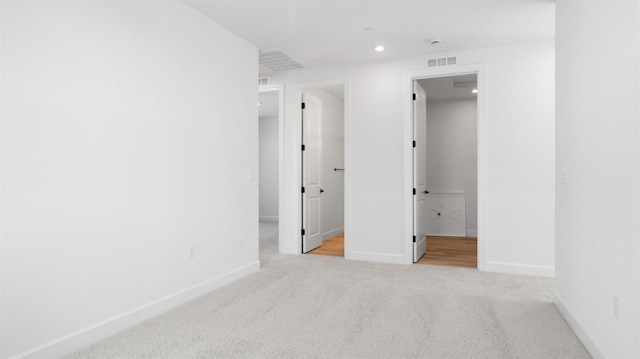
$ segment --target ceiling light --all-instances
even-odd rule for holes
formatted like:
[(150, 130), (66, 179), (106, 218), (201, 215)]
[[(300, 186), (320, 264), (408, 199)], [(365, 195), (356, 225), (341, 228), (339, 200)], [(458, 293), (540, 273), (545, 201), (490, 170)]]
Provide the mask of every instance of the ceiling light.
[(442, 40), (443, 39), (438, 38), (434, 38), (429, 41), (429, 44), (433, 46), (441, 44)]
[(385, 49), (384, 46), (380, 45), (378, 45), (374, 47), (375, 51), (380, 52), (381, 52)]
[(478, 92), (478, 90), (477, 89), (473, 89), (471, 92), (475, 94), (479, 93)]
[(374, 30), (373, 28), (367, 27), (368, 28), (364, 28), (363, 31), (366, 32), (370, 32)]

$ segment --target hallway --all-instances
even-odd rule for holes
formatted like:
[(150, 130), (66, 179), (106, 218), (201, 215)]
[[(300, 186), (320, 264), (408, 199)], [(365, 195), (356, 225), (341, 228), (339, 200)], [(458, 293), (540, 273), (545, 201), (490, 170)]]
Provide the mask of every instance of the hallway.
[[(427, 236), (427, 250), (425, 254), (417, 263), (422, 264), (453, 266), (472, 268), (477, 268), (477, 238), (473, 237), (456, 237), (434, 236)], [(323, 242), (323, 245), (306, 254), (330, 256), (340, 257), (344, 257), (344, 232)]]

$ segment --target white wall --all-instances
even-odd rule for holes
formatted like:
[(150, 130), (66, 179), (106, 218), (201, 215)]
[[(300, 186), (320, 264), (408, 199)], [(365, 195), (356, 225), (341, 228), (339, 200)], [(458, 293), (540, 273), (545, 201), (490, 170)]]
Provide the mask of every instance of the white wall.
[(475, 236), (477, 231), (477, 101), (475, 97), (466, 99), (427, 100), (427, 189), (432, 193), (465, 193), (466, 230), (468, 236)]
[(260, 173), (259, 177), (260, 181), (259, 210), (259, 215), (261, 220), (265, 220), (274, 221), (278, 220), (279, 198), (279, 117), (259, 117), (259, 161)]
[[(2, 96), (1, 153), (1, 256), (2, 279), (0, 357), (23, 356), (54, 358), (258, 269), (258, 181), (249, 182), (250, 172), (258, 173), (258, 132), (256, 103), (257, 49), (178, 1), (150, 2), (43, 2), (3, 1), (1, 23)], [(195, 259), (188, 259), (189, 246), (195, 245)]]
[(321, 227), (324, 241), (344, 232), (344, 172), (336, 172), (333, 168), (344, 168), (344, 102), (334, 97), (322, 89), (308, 89), (307, 92), (320, 99), (323, 105), (322, 132), (322, 139), (323, 143), (322, 150), (322, 187), (325, 191), (322, 195), (322, 222)]
[[(485, 64), (486, 75), (487, 161), (487, 230), (484, 235), (487, 241), (486, 269), (493, 271), (553, 275), (554, 259), (554, 43), (550, 41), (457, 52), (461, 64)], [(405, 219), (413, 215), (406, 212), (405, 169), (405, 117), (404, 78), (407, 71), (425, 70), (426, 56), (385, 62), (375, 62), (326, 68), (291, 71), (272, 77), (274, 83), (286, 83), (286, 105), (285, 152), (293, 155), (285, 164), (285, 209), (280, 222), (284, 226), (283, 249), (289, 253), (299, 253), (298, 187), (299, 155), (295, 154), (299, 129), (294, 121), (300, 110), (295, 104), (298, 89), (311, 83), (340, 79), (347, 81), (348, 87), (345, 103), (347, 110), (346, 122), (347, 210), (345, 254), (347, 258), (385, 262), (408, 263), (406, 227)], [(515, 210), (515, 203), (527, 203)]]
[[(640, 10), (637, 2), (607, 1), (572, 1), (558, 0), (557, 5), (557, 158), (556, 301), (557, 305), (594, 358), (640, 358), (640, 275), (639, 270), (640, 224), (640, 141), (639, 78)], [(619, 297), (619, 318), (613, 316), (613, 296)], [(566, 168), (568, 181), (563, 184), (562, 173)]]

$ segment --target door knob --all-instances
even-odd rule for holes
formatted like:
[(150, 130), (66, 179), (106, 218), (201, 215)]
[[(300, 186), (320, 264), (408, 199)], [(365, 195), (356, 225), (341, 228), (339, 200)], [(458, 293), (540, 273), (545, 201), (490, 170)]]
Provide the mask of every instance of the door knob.
[(322, 189), (320, 189), (320, 193), (324, 193), (324, 190)]
[(425, 189), (424, 194), (428, 194), (430, 192), (426, 190)]

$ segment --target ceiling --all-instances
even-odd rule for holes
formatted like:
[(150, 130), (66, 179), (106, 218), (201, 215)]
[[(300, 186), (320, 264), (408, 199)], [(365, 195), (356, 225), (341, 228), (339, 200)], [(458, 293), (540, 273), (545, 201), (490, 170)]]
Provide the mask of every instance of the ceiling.
[(332, 86), (334, 87), (329, 87), (321, 88), (330, 95), (343, 102), (344, 102), (344, 87), (342, 86)]
[[(470, 91), (477, 87), (477, 74), (472, 74), (470, 75), (466, 75), (443, 77), (418, 80), (419, 83), (426, 92), (428, 100), (459, 99), (468, 98), (475, 98), (478, 96)], [(458, 84), (456, 88), (453, 83)]]
[[(263, 51), (280, 50), (304, 67), (308, 68), (446, 52), (532, 41), (552, 39), (554, 35), (555, 2), (551, 0), (381, 0), (374, 1), (348, 0), (182, 0)], [(377, 44), (385, 45), (385, 51), (378, 53), (372, 49)], [(261, 65), (260, 73), (263, 77), (273, 72)], [(440, 38), (442, 43), (435, 46), (428, 44), (432, 38)], [(364, 31), (365, 27), (373, 30)]]

